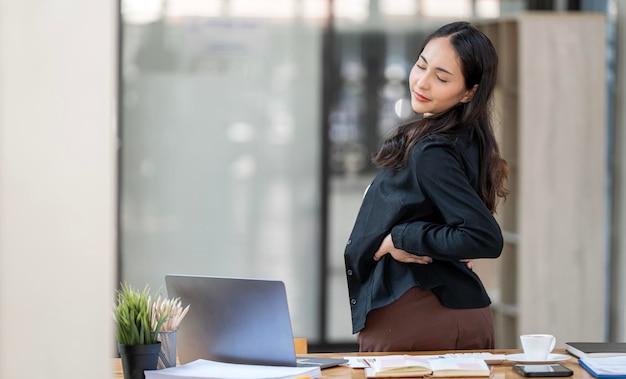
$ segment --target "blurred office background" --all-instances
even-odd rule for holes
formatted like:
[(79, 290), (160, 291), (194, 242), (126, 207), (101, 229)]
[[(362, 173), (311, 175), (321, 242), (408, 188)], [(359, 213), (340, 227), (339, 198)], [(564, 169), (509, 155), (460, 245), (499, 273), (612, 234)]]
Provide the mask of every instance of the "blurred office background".
[[(595, 1), (451, 0), (212, 0), (122, 0), (119, 248), (120, 278), (139, 286), (149, 282), (153, 288), (163, 287), (165, 273), (177, 273), (281, 279), (286, 282), (295, 335), (308, 338), (312, 351), (354, 347), (342, 251), (355, 218), (363, 192), (376, 173), (369, 158), (383, 138), (412, 113), (407, 84), (408, 74), (424, 37), (445, 22), (468, 18), (486, 27), (514, 19), (530, 11), (544, 11), (550, 14), (593, 12), (606, 15), (608, 3)], [(499, 345), (515, 346), (520, 323), (516, 277), (520, 269), (514, 248), (506, 247), (501, 265), (477, 262), (499, 313)], [(576, 50), (585, 52), (602, 65), (595, 73), (593, 89), (582, 88), (586, 96), (605, 99), (606, 18), (596, 18), (595, 33), (600, 50), (581, 45), (567, 47), (574, 50), (566, 65), (575, 65)], [(597, 135), (604, 147), (606, 101), (600, 101), (595, 109)], [(553, 40), (569, 38), (551, 18), (549, 27), (538, 35)], [(593, 246), (594, 261), (599, 264), (605, 257), (604, 233), (600, 232), (601, 243)], [(504, 67), (516, 53), (513, 49), (500, 51)], [(605, 205), (601, 199), (593, 215), (603, 217)], [(605, 198), (604, 176), (599, 176), (600, 199)], [(509, 245), (519, 238), (506, 227)], [(504, 118), (517, 111), (505, 103)], [(550, 58), (535, 57), (534, 66)], [(597, 277), (594, 281), (602, 287), (605, 279)], [(606, 226), (603, 219), (593, 221), (600, 227)], [(568, 69), (553, 61), (556, 70)], [(605, 162), (603, 148), (597, 161)], [(580, 80), (572, 70), (571, 81)], [(494, 42), (503, 32), (495, 31)], [(595, 166), (603, 175), (604, 165)], [(522, 28), (514, 25), (509, 34)]]
[[(281, 279), (287, 285), (294, 335), (308, 338), (311, 352), (354, 349), (342, 253), (364, 190), (375, 174), (368, 157), (397, 124), (411, 115), (406, 77), (423, 38), (442, 24), (459, 19), (472, 20), (488, 33), (498, 48), (502, 62), (498, 98), (498, 133), (512, 168), (511, 196), (498, 213), (508, 243), (501, 259), (476, 264), (494, 301), (500, 348), (516, 347), (520, 332), (555, 332), (561, 344), (571, 339), (626, 341), (626, 250), (623, 239), (626, 216), (622, 125), (626, 119), (620, 103), (625, 81), (626, 4), (621, 0), (131, 0), (89, 3), (67, 0), (53, 6), (45, 1), (0, 0), (0, 336), (0, 377), (36, 377), (21, 370), (35, 359), (48, 373), (47, 377), (84, 377), (84, 372), (105, 372), (111, 346), (98, 346), (69, 369), (60, 343), (83, 343), (88, 339), (113, 343), (110, 310), (114, 288), (122, 280), (165, 292), (164, 274), (177, 273)], [(45, 338), (41, 351), (22, 354)], [(542, 48), (532, 55), (533, 42)]]

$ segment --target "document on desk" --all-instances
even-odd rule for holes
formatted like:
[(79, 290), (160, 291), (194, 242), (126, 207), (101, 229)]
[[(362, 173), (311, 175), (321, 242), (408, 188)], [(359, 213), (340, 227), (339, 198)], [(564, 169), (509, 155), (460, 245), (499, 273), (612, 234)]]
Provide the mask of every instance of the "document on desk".
[(598, 378), (626, 378), (626, 356), (618, 356), (614, 357), (581, 357), (579, 360), (579, 364), (595, 377)]
[(376, 357), (371, 361), (366, 362), (371, 366), (365, 368), (365, 376), (368, 378), (396, 378), (439, 377), (487, 377), (491, 376), (491, 370), (484, 360), (475, 358), (454, 358), (434, 355), (430, 356), (400, 355), (385, 355)]
[(145, 371), (145, 379), (175, 379), (179, 378), (194, 379), (291, 379), (307, 377), (313, 379), (321, 376), (321, 371), (319, 367), (300, 367), (270, 366), (235, 364), (199, 359), (180, 366), (157, 370), (149, 370)]

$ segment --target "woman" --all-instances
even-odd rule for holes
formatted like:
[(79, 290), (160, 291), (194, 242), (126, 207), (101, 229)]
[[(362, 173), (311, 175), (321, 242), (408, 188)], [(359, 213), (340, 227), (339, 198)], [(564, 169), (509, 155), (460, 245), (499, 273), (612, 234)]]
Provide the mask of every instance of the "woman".
[(465, 349), (488, 349), (494, 347), (494, 328), (489, 298), (479, 278), (471, 269), (471, 259), (499, 257), (503, 246), (502, 232), (493, 216), (499, 198), (505, 197), (506, 162), (501, 158), (491, 125), (491, 102), (496, 79), (498, 57), (492, 44), (484, 34), (466, 22), (456, 22), (444, 26), (428, 37), (410, 74), (409, 81), (412, 109), (424, 117), (398, 128), (395, 134), (384, 142), (374, 157), (374, 162), (381, 170), (367, 190), (345, 251), (345, 258), (352, 315), (353, 333), (357, 333), (361, 351), (399, 351)]

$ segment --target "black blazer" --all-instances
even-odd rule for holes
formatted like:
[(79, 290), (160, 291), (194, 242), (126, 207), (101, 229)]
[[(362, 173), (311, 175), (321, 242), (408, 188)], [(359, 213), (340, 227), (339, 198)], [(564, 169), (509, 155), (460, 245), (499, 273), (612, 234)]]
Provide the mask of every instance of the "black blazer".
[[(354, 334), (364, 328), (366, 315), (370, 310), (390, 304), (414, 286), (433, 291), (443, 305), (452, 308), (480, 308), (490, 305), (490, 300), (479, 278), (461, 259), (494, 258), (499, 256), (504, 245), (500, 227), (478, 194), (479, 184), (479, 152), (477, 144), (468, 133), (453, 136), (433, 135), (422, 138), (412, 149), (407, 167), (399, 171), (384, 169), (376, 176), (365, 195), (344, 253)], [(391, 232), (395, 247), (414, 254), (430, 256), (434, 261), (430, 264), (408, 264), (397, 262), (388, 253), (377, 263), (373, 257), (385, 236)]]

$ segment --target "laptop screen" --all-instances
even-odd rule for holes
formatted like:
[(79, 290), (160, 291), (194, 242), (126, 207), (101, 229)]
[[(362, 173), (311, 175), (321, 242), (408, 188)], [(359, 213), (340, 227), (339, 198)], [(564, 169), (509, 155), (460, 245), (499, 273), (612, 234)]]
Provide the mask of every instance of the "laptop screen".
[(182, 364), (198, 359), (206, 359), (224, 362), (252, 364), (295, 366), (296, 362), (291, 325), (284, 282), (275, 280), (251, 279), (170, 274), (165, 277), (168, 298), (180, 297), (183, 307), (190, 303), (190, 308), (177, 333), (177, 349), (179, 360)]

